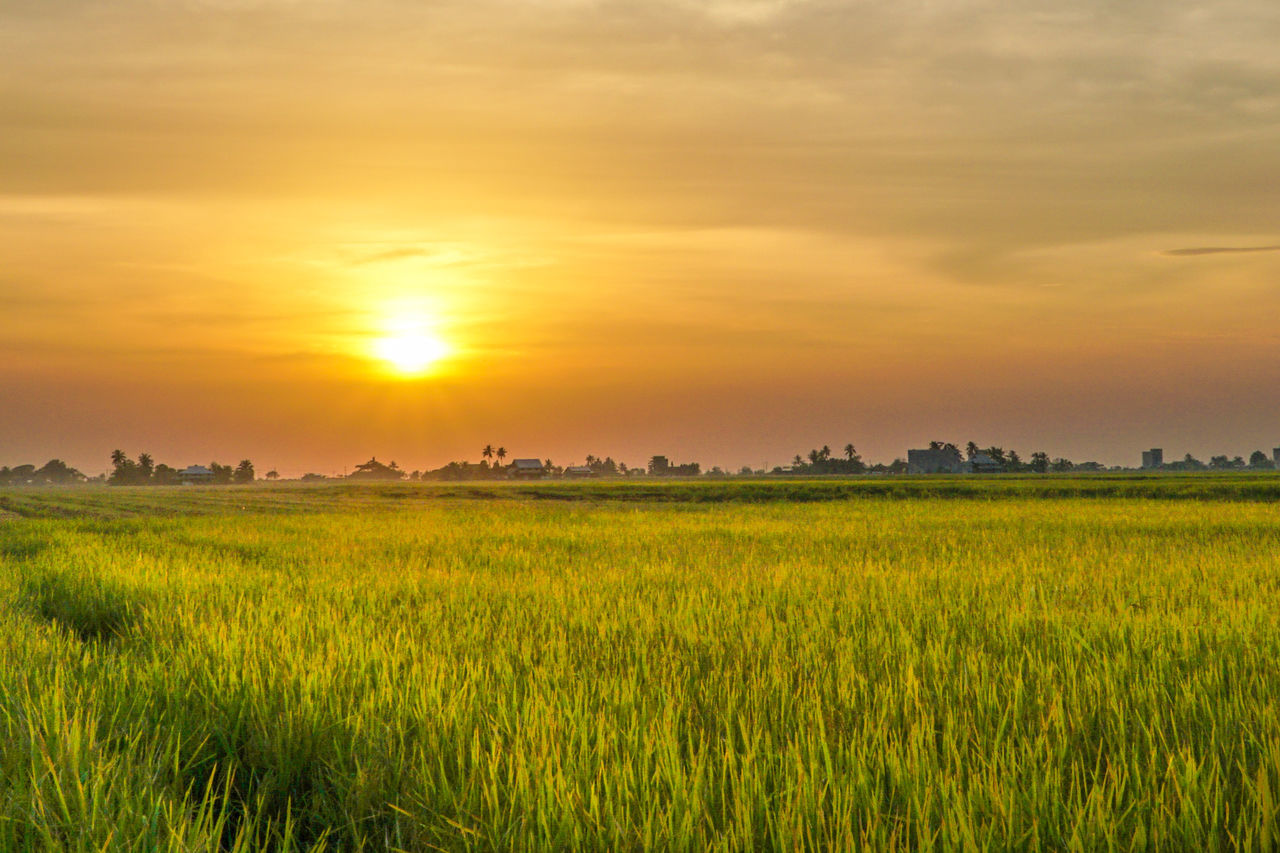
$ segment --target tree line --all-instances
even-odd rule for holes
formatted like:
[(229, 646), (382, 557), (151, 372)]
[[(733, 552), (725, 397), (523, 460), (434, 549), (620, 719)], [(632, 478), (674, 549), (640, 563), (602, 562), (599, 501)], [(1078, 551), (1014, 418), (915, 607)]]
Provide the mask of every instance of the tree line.
[[(107, 478), (108, 485), (178, 485), (184, 481), (181, 470), (163, 463), (156, 463), (149, 453), (140, 453), (136, 459), (129, 458), (124, 451), (117, 449), (111, 454), (112, 472)], [(218, 485), (245, 484), (254, 482), (256, 478), (254, 465), (249, 459), (243, 459), (235, 467), (211, 461), (207, 467), (210, 473), (207, 482)], [(274, 470), (267, 474), (267, 479), (275, 479), (279, 476)]]
[[(163, 463), (156, 463), (150, 453), (141, 453), (134, 459), (118, 448), (111, 455), (112, 473), (90, 477), (55, 457), (39, 467), (33, 464), (0, 467), (0, 486), (59, 485), (105, 482), (114, 485), (177, 485), (184, 481), (180, 470)], [(511, 471), (506, 447), (487, 444), (481, 449), (479, 462), (453, 461), (435, 469), (405, 471), (394, 461), (385, 464), (373, 458), (356, 466), (344, 479), (399, 481), (449, 481), (505, 479)], [(744, 466), (736, 472), (737, 476), (904, 474), (908, 472), (908, 461), (898, 458), (889, 463), (866, 463), (851, 441), (837, 455), (828, 444), (794, 456), (789, 466), (769, 469)], [(1024, 459), (1016, 450), (994, 445), (984, 447), (971, 440), (962, 447), (952, 442), (930, 441), (929, 450), (946, 450), (971, 461), (985, 456), (997, 471), (1012, 473), (1086, 472), (1132, 470), (1091, 461), (1078, 463), (1037, 450)], [(698, 462), (673, 464), (664, 456), (653, 456), (645, 467), (588, 454), (582, 467), (598, 477), (728, 476), (730, 472), (715, 466), (705, 471)], [(1274, 460), (1262, 450), (1254, 450), (1249, 457), (1214, 455), (1205, 463), (1188, 452), (1182, 460), (1163, 463), (1159, 470), (1178, 472), (1215, 471), (1274, 471)], [(244, 459), (234, 466), (210, 461), (206, 482), (219, 485), (252, 483), (258, 479), (252, 460)], [(567, 469), (546, 458), (542, 463), (545, 476), (561, 477)], [(327, 475), (309, 473), (300, 478), (305, 482), (329, 480)], [(274, 469), (263, 478), (270, 481), (280, 478)]]
[(1254, 450), (1247, 461), (1241, 456), (1229, 457), (1225, 455), (1212, 456), (1207, 464), (1189, 453), (1181, 460), (1160, 465), (1161, 470), (1180, 471), (1192, 471), (1215, 470), (1221, 471), (1242, 470), (1275, 470), (1274, 460), (1261, 450)]
[(7, 466), (0, 467), (0, 486), (13, 485), (69, 485), (88, 482), (91, 478), (59, 459), (52, 459), (39, 468), (32, 464), (21, 464), (11, 468)]

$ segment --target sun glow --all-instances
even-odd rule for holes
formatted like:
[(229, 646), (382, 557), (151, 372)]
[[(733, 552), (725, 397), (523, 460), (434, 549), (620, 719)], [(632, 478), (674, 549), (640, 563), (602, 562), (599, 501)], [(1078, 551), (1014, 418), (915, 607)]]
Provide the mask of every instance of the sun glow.
[(420, 376), (428, 373), (444, 358), (450, 353), (450, 348), (443, 340), (430, 332), (419, 330), (406, 330), (392, 333), (377, 340), (374, 345), (374, 353), (396, 373), (406, 377)]

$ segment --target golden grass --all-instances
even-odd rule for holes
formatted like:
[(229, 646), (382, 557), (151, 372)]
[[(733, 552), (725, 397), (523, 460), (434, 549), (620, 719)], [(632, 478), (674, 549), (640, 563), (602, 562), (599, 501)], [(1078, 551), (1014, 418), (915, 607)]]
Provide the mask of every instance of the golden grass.
[[(806, 503), (531, 502), (498, 496), (490, 500), (435, 499), (403, 508), (337, 500), (309, 514), (227, 504), (204, 515), (99, 520), (40, 518), (0, 521), (0, 846), (4, 849), (605, 849), (1273, 849), (1280, 767), (1280, 511), (1268, 503), (1077, 498), (834, 500)], [(121, 513), (135, 511), (138, 492), (123, 491)]]

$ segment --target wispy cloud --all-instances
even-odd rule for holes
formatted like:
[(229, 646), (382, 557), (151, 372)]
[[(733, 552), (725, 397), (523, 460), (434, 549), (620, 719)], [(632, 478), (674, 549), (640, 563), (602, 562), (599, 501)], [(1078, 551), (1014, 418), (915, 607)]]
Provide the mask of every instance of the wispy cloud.
[(1280, 252), (1280, 245), (1267, 245), (1265, 246), (1252, 246), (1234, 247), (1226, 246), (1192, 247), (1173, 249), (1162, 252), (1163, 255), (1180, 257), (1185, 256), (1195, 256), (1221, 254), (1276, 252)]

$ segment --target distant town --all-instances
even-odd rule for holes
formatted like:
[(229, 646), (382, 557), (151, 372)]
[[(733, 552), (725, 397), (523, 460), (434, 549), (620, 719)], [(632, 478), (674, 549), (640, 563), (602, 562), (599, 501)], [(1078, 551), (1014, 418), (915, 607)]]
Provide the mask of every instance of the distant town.
[[(1053, 473), (1263, 471), (1280, 471), (1280, 446), (1269, 454), (1257, 449), (1248, 456), (1215, 455), (1205, 462), (1188, 453), (1176, 461), (1166, 461), (1162, 447), (1142, 451), (1137, 467), (1107, 466), (1094, 461), (1077, 462), (1038, 451), (1023, 458), (1017, 451), (1000, 447), (935, 441), (889, 463), (866, 463), (851, 442), (837, 454), (827, 445), (794, 456), (789, 465), (754, 468), (746, 465), (733, 472), (714, 465), (706, 470), (697, 461), (675, 462), (665, 455), (653, 455), (644, 466), (631, 466), (608, 457), (586, 456), (581, 464), (558, 465), (550, 458), (510, 457), (505, 447), (485, 445), (478, 461), (455, 461), (431, 470), (405, 470), (393, 460), (383, 462), (373, 457), (341, 474), (306, 473), (292, 482), (356, 481), (409, 482), (493, 480), (585, 479), (600, 478), (856, 476), (1049, 474)], [(274, 468), (261, 474), (249, 458), (233, 465), (214, 462), (177, 467), (157, 462), (146, 452), (130, 457), (120, 449), (110, 455), (111, 472), (89, 476), (55, 458), (38, 467), (33, 464), (0, 467), (0, 486), (27, 486), (87, 484), (172, 486), (181, 485), (229, 485), (285, 481)]]

